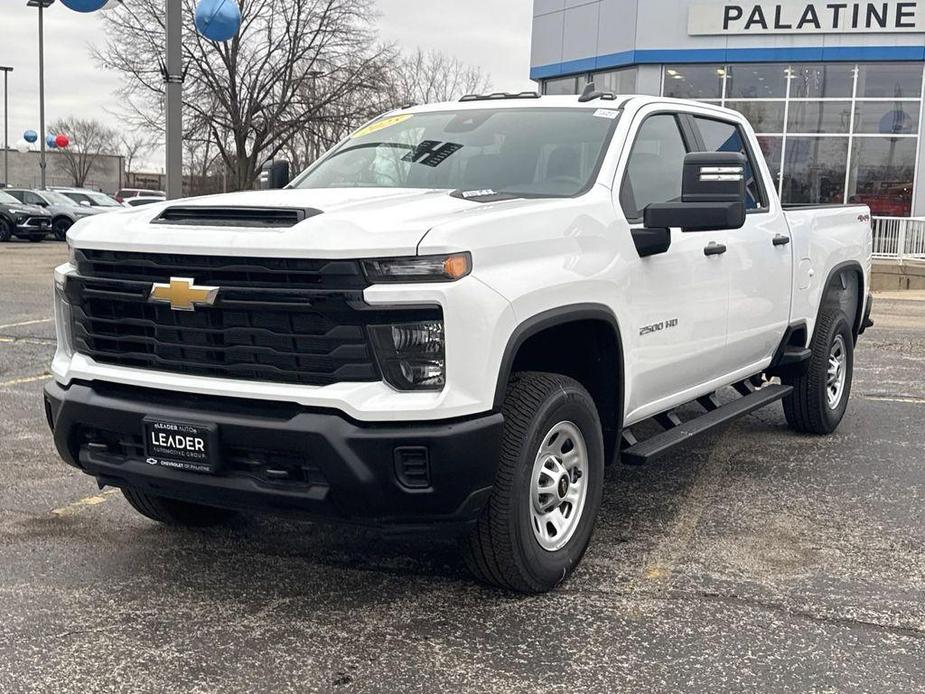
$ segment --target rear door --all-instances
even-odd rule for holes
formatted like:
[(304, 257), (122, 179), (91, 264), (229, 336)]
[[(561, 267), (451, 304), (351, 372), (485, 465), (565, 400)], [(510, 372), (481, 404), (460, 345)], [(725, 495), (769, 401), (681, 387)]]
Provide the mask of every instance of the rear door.
[[(667, 253), (635, 259), (627, 265), (628, 277), (616, 278), (627, 287), (628, 313), (634, 323), (624, 337), (630, 379), (627, 415), (644, 408), (648, 411), (667, 400), (683, 399), (683, 394), (725, 372), (724, 356), (729, 295), (727, 261), (723, 255), (704, 255), (707, 246), (726, 244), (729, 231), (685, 232), (671, 228), (671, 245)], [(648, 204), (680, 200), (684, 157), (695, 146), (688, 122), (682, 115), (654, 106), (641, 110), (629, 138), (632, 143), (628, 158), (619, 175), (619, 203), (631, 228), (642, 227), (642, 212)]]
[(729, 305), (726, 354), (727, 372), (736, 371), (770, 359), (776, 350), (789, 322), (793, 264), (789, 228), (777, 198), (767, 190), (765, 182), (769, 180), (763, 160), (757, 158), (741, 125), (712, 116), (694, 115), (692, 119), (698, 140), (698, 150), (710, 152), (742, 152), (748, 159), (747, 171), (746, 222), (743, 228), (729, 231), (725, 263), (729, 276)]

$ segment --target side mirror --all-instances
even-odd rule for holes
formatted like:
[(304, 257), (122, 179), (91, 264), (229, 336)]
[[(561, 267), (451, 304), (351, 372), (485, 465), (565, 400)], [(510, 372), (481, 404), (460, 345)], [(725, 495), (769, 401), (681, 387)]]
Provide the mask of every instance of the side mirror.
[(85, 200), (82, 200), (78, 203), (82, 206), (87, 207), (91, 207), (91, 203), (89, 201)]
[(262, 168), (258, 181), (258, 190), (282, 189), (290, 182), (290, 165), (288, 161), (284, 160), (273, 160), (265, 163)]
[(747, 160), (743, 154), (735, 152), (688, 153), (684, 160), (682, 191), (682, 201), (648, 205), (644, 211), (644, 226), (648, 229), (679, 227), (684, 231), (708, 231), (741, 228), (745, 222), (745, 175)]

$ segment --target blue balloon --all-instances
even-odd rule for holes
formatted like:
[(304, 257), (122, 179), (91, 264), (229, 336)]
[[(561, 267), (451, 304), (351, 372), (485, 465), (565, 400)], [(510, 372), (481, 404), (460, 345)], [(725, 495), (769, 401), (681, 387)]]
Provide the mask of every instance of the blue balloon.
[(46, 144), (47, 148), (52, 149), (57, 149), (56, 136), (52, 134), (48, 134), (46, 138)]
[(30, 143), (35, 143), (38, 139), (38, 134), (33, 130), (27, 130), (23, 135), (23, 139)]
[(207, 38), (213, 41), (222, 42), (227, 41), (234, 37), (239, 30), (241, 22), (240, 8), (235, 0), (200, 0), (195, 10), (195, 24), (198, 31)]
[(78, 12), (87, 13), (97, 11), (107, 4), (108, 0), (61, 0), (62, 4), (70, 9)]

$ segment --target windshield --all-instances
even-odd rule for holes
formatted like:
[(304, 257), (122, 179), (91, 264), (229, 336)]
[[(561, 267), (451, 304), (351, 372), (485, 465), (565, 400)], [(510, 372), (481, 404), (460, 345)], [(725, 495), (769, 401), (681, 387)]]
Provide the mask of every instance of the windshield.
[(0, 203), (5, 204), (22, 204), (21, 202), (11, 195), (5, 192), (0, 191)]
[(60, 193), (53, 191), (46, 191), (42, 194), (50, 204), (64, 206), (75, 206), (79, 205), (75, 201)]
[(363, 128), (343, 142), (324, 159), (293, 182), (292, 188), (330, 188), (353, 187), (441, 189), (513, 194), (528, 197), (561, 197), (578, 195), (592, 184), (615, 127), (618, 111), (604, 109), (527, 109), (466, 110), (396, 115), (382, 118)]
[(91, 200), (93, 205), (107, 207), (120, 207), (121, 205), (116, 201), (105, 194), (93, 192), (87, 192), (83, 194)]

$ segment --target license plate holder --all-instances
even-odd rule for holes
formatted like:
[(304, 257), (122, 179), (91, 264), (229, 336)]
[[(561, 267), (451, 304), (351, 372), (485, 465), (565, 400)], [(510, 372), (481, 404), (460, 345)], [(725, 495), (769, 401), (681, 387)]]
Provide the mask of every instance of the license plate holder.
[(159, 466), (182, 471), (206, 474), (215, 474), (219, 466), (218, 426), (214, 424), (209, 424), (166, 420), (159, 418), (148, 417), (143, 420), (146, 460), (149, 465)]

